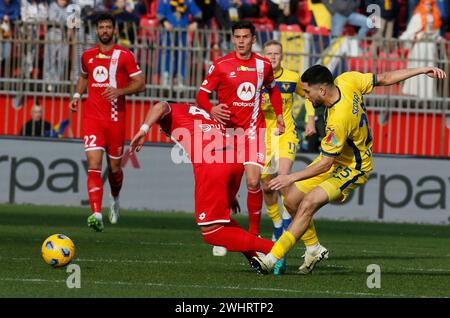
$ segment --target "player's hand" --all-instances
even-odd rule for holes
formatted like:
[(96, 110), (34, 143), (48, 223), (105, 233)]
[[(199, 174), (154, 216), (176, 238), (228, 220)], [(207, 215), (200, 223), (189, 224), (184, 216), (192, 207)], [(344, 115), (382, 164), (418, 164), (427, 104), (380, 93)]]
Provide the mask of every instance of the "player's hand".
[(70, 101), (69, 106), (70, 111), (75, 112), (77, 112), (78, 106), (80, 99), (81, 98), (74, 98)]
[(443, 70), (436, 67), (428, 67), (424, 69), (424, 74), (432, 78), (443, 79), (447, 77), (446, 73)]
[(109, 101), (112, 101), (116, 99), (120, 96), (122, 95), (120, 89), (109, 86), (109, 87), (106, 88), (102, 94), (103, 97)]
[(231, 112), (226, 104), (219, 104), (217, 105), (212, 107), (211, 111), (211, 115), (220, 123), (224, 125), (226, 125), (228, 121), (229, 121), (231, 116)]
[(146, 136), (146, 132), (142, 130), (138, 130), (140, 131), (135, 135), (130, 143), (130, 153), (135, 152), (133, 151), (139, 152), (141, 149), (145, 141)]
[(314, 119), (312, 120), (308, 120), (308, 122), (305, 128), (305, 135), (307, 136), (311, 136), (317, 133), (317, 132), (315, 128), (315, 124)]
[(268, 185), (271, 190), (279, 190), (295, 182), (295, 180), (290, 176), (292, 175), (280, 175), (269, 181)]
[(236, 197), (231, 205), (231, 210), (232, 214), (242, 213), (241, 212), (241, 208), (239, 203), (237, 199)]
[(276, 123), (278, 130), (278, 135), (282, 135), (285, 131), (285, 125), (283, 117), (283, 115), (278, 115), (276, 121), (277, 119), (277, 123)]

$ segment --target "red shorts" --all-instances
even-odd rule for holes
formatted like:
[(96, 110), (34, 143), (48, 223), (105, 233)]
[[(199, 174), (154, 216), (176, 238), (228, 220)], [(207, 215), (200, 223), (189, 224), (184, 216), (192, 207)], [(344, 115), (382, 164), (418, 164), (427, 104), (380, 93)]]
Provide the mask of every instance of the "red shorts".
[(85, 151), (102, 150), (106, 152), (110, 158), (119, 159), (123, 156), (125, 135), (125, 122), (117, 122), (107, 121), (89, 118), (83, 118), (83, 130)]
[(242, 164), (238, 163), (211, 163), (209, 164), (202, 164), (194, 165), (195, 191), (195, 208), (196, 222), (200, 225), (209, 225), (217, 223), (226, 223), (230, 222), (230, 207), (236, 196), (240, 186), (244, 168)]
[(259, 166), (263, 169), (265, 165), (266, 153), (266, 145), (265, 128), (261, 127), (253, 130), (247, 130), (244, 135), (237, 130), (236, 131), (235, 143), (238, 150), (237, 149), (238, 162), (242, 163), (245, 165), (251, 164)]

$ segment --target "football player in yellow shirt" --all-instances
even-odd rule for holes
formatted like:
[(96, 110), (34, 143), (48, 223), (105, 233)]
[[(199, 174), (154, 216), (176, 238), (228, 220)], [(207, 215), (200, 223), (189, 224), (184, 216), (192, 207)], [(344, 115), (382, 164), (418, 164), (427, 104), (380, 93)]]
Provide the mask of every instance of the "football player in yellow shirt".
[[(285, 133), (279, 136), (277, 133), (276, 116), (270, 103), (269, 97), (267, 93), (263, 94), (262, 109), (265, 117), (266, 125), (266, 162), (262, 176), (262, 180), (264, 200), (266, 204), (268, 214), (272, 219), (274, 228), (273, 233), (273, 241), (277, 241), (285, 229), (286, 231), (291, 221), (291, 215), (283, 205), (284, 210), (281, 216), (278, 200), (278, 191), (271, 190), (268, 186), (268, 182), (278, 175), (286, 175), (290, 173), (294, 162), (299, 142), (296, 131), (292, 111), (294, 99), (294, 93), (304, 98), (305, 94), (302, 88), (299, 74), (282, 67), (281, 62), (283, 58), (283, 51), (282, 44), (275, 40), (269, 40), (264, 45), (264, 56), (270, 60), (274, 73), (275, 80), (282, 96), (283, 113), (283, 117), (285, 124)], [(311, 223), (310, 227), (302, 238), (309, 253), (314, 255), (326, 251), (326, 258), (328, 253), (325, 247), (320, 245), (313, 223)], [(315, 126), (314, 109), (310, 101), (305, 101), (305, 105), (308, 119), (304, 134), (308, 136), (316, 133)], [(283, 262), (279, 263), (274, 269), (274, 274), (277, 275), (284, 273), (286, 266), (286, 258), (283, 258)], [(284, 189), (281, 189), (282, 199), (283, 202)]]
[(291, 209), (297, 207), (297, 211), (290, 226), (275, 244), (270, 253), (263, 257), (253, 257), (252, 266), (258, 273), (265, 274), (271, 272), (275, 264), (284, 257), (307, 230), (312, 220), (313, 215), (323, 206), (332, 201), (339, 202), (344, 202), (350, 191), (367, 182), (369, 172), (373, 169), (372, 154), (372, 137), (363, 100), (363, 95), (370, 93), (374, 86), (385, 86), (392, 85), (421, 74), (425, 74), (431, 78), (442, 79), (446, 78), (446, 73), (441, 69), (434, 67), (428, 67), (399, 70), (376, 75), (371, 73), (347, 72), (340, 75), (334, 81), (332, 74), (324, 65), (314, 65), (305, 72), (301, 78), (306, 97), (313, 103), (313, 107), (326, 106), (326, 134), (321, 143), (322, 152), (309, 166), (302, 170), (288, 175), (280, 175), (269, 182), (269, 187), (275, 191), (289, 186), (284, 203)]

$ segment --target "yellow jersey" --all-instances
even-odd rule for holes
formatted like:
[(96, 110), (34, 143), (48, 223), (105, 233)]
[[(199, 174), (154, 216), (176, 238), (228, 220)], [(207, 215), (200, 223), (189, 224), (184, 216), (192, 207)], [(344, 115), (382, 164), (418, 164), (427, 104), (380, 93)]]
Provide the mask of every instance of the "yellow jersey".
[[(295, 93), (304, 98), (305, 95), (301, 85), (302, 83), (299, 74), (284, 68), (282, 68), (274, 74), (275, 81), (280, 91), (282, 97), (283, 117), (284, 119), (286, 132), (295, 131), (295, 125), (292, 114), (292, 110), (294, 98), (293, 94)], [(263, 92), (262, 109), (265, 119), (267, 129), (276, 128), (276, 116), (270, 102), (270, 99), (266, 88)], [(306, 111), (308, 116), (314, 116), (315, 112), (311, 102), (305, 100)]]
[(363, 95), (371, 92), (376, 84), (376, 75), (371, 73), (347, 72), (337, 77), (334, 82), (339, 92), (339, 99), (325, 110), (326, 134), (321, 143), (322, 155), (336, 157), (335, 163), (361, 171), (368, 172), (373, 169), (372, 154), (372, 137), (364, 104), (363, 99)]

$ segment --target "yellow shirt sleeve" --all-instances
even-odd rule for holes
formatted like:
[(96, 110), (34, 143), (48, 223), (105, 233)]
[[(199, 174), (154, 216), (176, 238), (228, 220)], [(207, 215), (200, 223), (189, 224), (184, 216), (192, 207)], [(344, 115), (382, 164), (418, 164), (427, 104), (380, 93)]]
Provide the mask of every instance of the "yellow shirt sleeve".
[(364, 94), (368, 94), (372, 92), (373, 88), (376, 84), (376, 75), (373, 73), (362, 73), (354, 71), (352, 72), (345, 73), (346, 75), (346, 79), (350, 81), (355, 87), (358, 90), (364, 95)]
[(340, 155), (343, 148), (347, 139), (347, 134), (345, 128), (341, 125), (331, 124), (326, 126), (326, 136), (322, 139), (321, 143), (321, 147), (323, 155), (333, 157)]
[(307, 116), (315, 116), (315, 110), (311, 102), (307, 99), (305, 99), (305, 104), (306, 112)]

